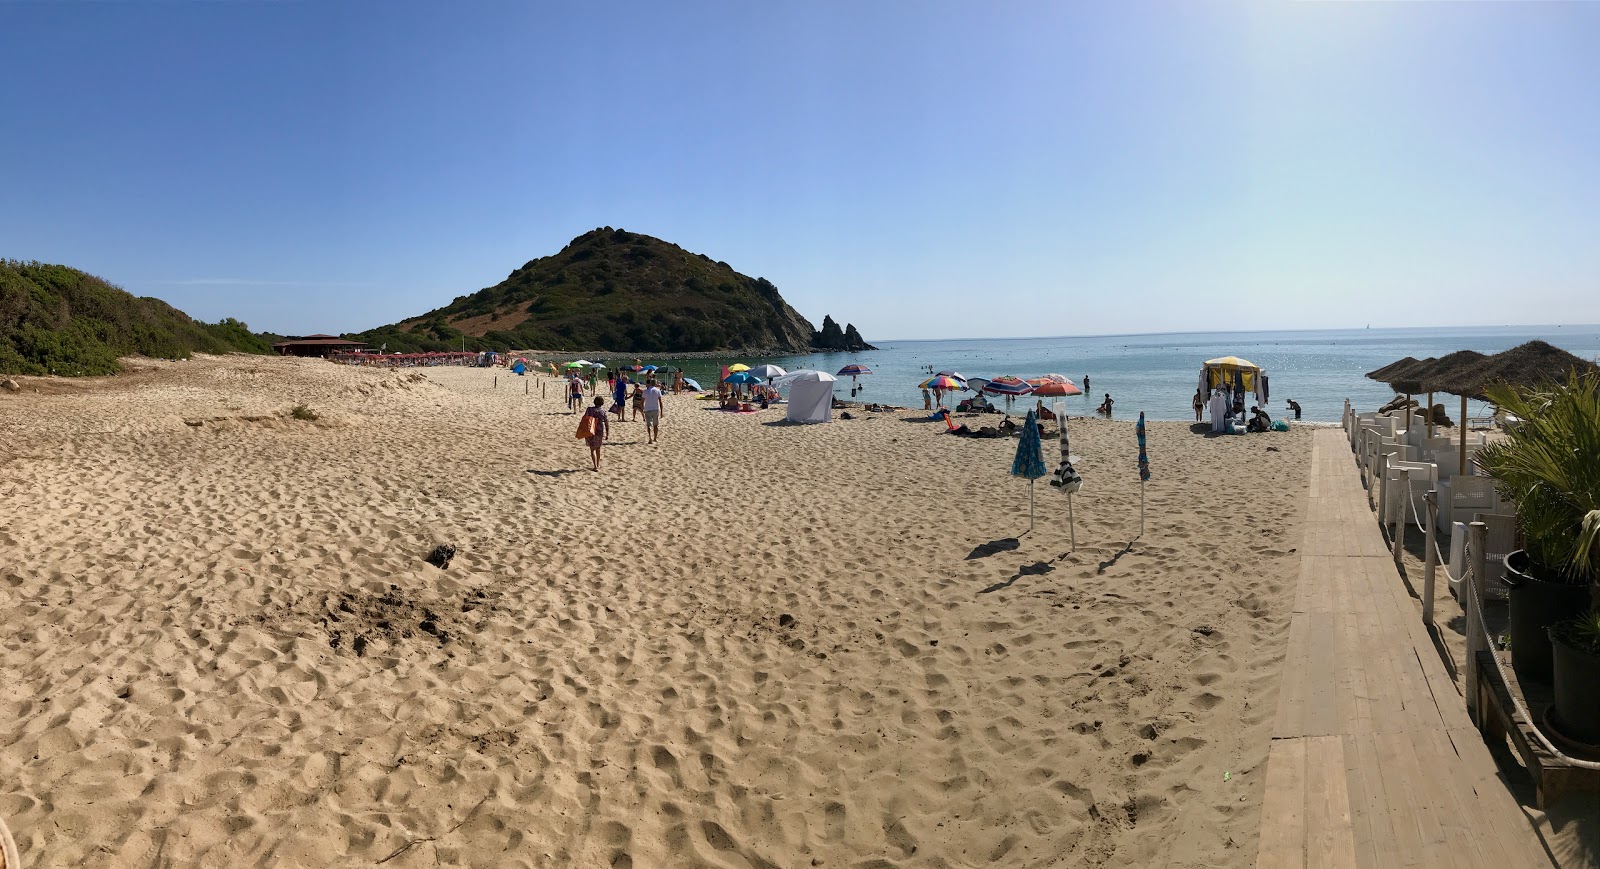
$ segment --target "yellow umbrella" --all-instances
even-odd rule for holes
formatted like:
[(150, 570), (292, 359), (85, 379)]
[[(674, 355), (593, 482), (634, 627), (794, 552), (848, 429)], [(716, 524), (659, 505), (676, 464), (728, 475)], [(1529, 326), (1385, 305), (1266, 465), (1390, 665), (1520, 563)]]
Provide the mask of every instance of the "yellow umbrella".
[(728, 367), (729, 372), (732, 373), (750, 370), (750, 366), (741, 363), (737, 363)]
[(1253, 363), (1235, 356), (1228, 356), (1205, 361), (1204, 365), (1210, 367), (1234, 367), (1249, 370), (1255, 370), (1260, 368)]

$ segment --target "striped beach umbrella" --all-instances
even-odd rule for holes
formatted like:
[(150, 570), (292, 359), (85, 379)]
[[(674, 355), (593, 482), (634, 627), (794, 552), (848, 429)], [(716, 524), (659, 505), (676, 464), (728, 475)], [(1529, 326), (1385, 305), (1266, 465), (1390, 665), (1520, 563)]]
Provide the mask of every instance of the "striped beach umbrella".
[(926, 389), (937, 389), (951, 391), (956, 391), (964, 388), (964, 383), (952, 377), (945, 375), (938, 375), (922, 382), (919, 386)]
[(868, 375), (873, 373), (872, 370), (865, 365), (857, 363), (853, 363), (844, 366), (837, 373), (838, 376), (850, 376), (853, 378), (860, 375)]
[(990, 394), (1008, 396), (1012, 397), (1029, 394), (1033, 391), (1033, 387), (1026, 382), (1013, 376), (1004, 376), (988, 381), (983, 387), (983, 391)]
[(1026, 417), (1011, 471), (1011, 475), (1028, 478), (1030, 486), (1030, 532), (1034, 526), (1034, 484), (1037, 479), (1044, 476), (1048, 473), (1044, 463), (1037, 419), (1033, 410), (1029, 410)]
[(1059, 427), (1059, 443), (1060, 455), (1058, 467), (1054, 473), (1051, 485), (1061, 489), (1067, 494), (1070, 538), (1072, 547), (1076, 547), (1075, 534), (1075, 521), (1073, 513), (1072, 494), (1082, 489), (1083, 481), (1075, 469), (1074, 464), (1075, 457), (1070, 454), (1066, 411), (1063, 403), (1059, 401), (1054, 403)]

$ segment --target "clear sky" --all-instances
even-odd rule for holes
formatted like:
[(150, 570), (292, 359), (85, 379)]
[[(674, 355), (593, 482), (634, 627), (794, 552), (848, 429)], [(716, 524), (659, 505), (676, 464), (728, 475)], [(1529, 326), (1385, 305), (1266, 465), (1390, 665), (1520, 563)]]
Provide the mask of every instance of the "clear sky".
[(602, 224), (655, 235), (770, 280), (814, 323), (829, 313), (875, 339), (1404, 325), (1600, 322), (1600, 3), (1482, 2), (818, 2), (135, 2), (0, 3), (0, 256), (68, 263), (212, 321), (230, 315), (281, 333), (360, 330), (414, 315), (501, 280), (519, 266)]

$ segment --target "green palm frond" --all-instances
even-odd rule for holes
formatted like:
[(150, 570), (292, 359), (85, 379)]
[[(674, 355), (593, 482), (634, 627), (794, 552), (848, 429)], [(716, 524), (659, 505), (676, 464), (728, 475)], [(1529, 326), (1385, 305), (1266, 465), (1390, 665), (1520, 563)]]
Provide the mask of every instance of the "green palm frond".
[(1600, 375), (1570, 372), (1565, 383), (1553, 383), (1520, 390), (1501, 384), (1485, 389), (1489, 400), (1522, 420), (1502, 442), (1486, 446), (1479, 454), (1479, 464), (1498, 479), (1501, 495), (1517, 503), (1518, 523), (1531, 558), (1577, 582), (1600, 582)]

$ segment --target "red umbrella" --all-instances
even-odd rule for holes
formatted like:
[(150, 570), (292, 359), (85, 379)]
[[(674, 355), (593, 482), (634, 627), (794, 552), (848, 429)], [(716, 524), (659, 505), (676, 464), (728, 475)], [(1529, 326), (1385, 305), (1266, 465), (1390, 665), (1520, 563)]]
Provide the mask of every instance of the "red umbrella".
[(1082, 395), (1082, 390), (1069, 381), (1064, 382), (1052, 381), (1046, 381), (1040, 385), (1036, 386), (1032, 393), (1037, 396), (1050, 397)]

